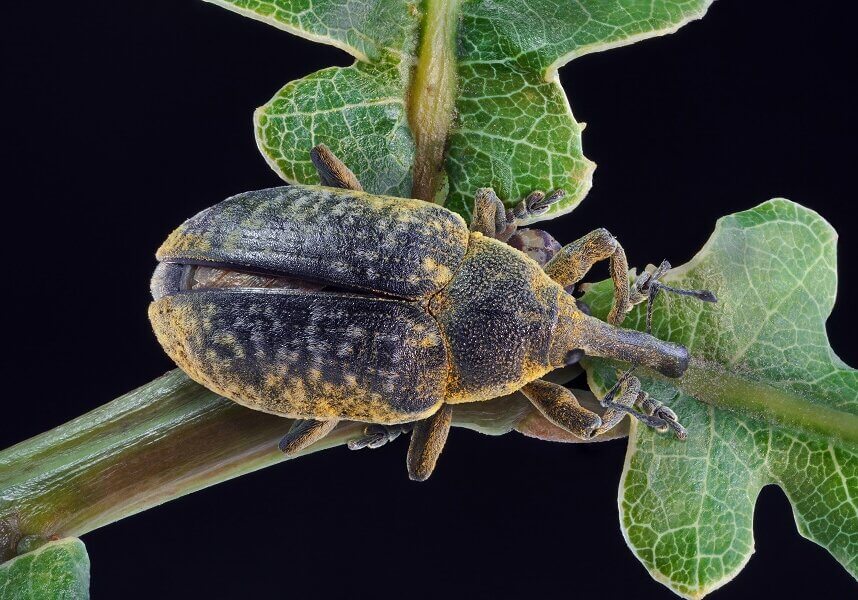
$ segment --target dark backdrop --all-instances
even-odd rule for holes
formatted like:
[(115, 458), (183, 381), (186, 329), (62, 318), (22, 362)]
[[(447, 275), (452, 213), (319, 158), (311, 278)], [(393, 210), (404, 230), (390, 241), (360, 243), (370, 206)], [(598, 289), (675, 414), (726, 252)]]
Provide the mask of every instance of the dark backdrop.
[[(283, 84), (325, 66), (350, 64), (346, 55), (195, 0), (20, 2), (4, 7), (2, 29), (2, 242), (3, 409), (0, 442), (7, 446), (73, 418), (172, 368), (152, 335), (145, 314), (154, 250), (172, 228), (197, 211), (233, 193), (279, 184), (254, 145), (250, 114)], [(406, 480), (404, 440), (377, 452), (330, 451), (234, 480), (106, 527), (84, 537), (92, 559), (94, 598), (255, 597), (536, 597), (669, 598), (626, 548), (617, 523), (616, 493), (625, 442), (588, 446), (553, 445), (512, 435), (494, 439), (456, 429), (433, 478), (423, 485)], [(587, 155), (598, 163), (593, 190), (579, 209), (547, 226), (564, 243), (602, 225), (620, 237), (633, 264), (687, 260), (708, 237), (716, 218), (782, 195), (820, 211), (840, 232), (840, 300), (828, 325), (834, 348), (849, 363), (858, 364), (855, 325), (857, 235), (853, 235), (855, 23), (841, 12), (845, 3), (719, 0), (705, 19), (664, 38), (581, 58), (560, 72), (577, 118), (589, 124), (583, 138)], [(857, 591), (853, 580), (825, 551), (798, 536), (785, 496), (777, 489), (765, 489), (755, 517), (758, 551), (738, 579), (711, 597), (721, 599), (783, 594), (842, 598)], [(566, 513), (585, 514), (582, 530), (564, 531)]]

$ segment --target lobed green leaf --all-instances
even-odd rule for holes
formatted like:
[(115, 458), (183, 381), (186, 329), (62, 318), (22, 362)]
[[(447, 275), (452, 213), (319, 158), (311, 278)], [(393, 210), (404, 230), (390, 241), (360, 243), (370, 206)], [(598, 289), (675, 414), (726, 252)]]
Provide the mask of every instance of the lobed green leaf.
[(84, 600), (89, 598), (90, 563), (84, 544), (77, 538), (66, 538), (56, 541), (51, 541), (31, 551), (16, 557), (0, 565), (0, 600)]
[(575, 121), (557, 76), (557, 69), (575, 57), (673, 31), (704, 14), (712, 0), (582, 0), (575, 2), (552, 0), (314, 0), (209, 0), (213, 3), (309, 39), (339, 47), (358, 59), (351, 67), (326, 69), (285, 86), (255, 114), (256, 134), (260, 150), (277, 173), (288, 182), (319, 183), (308, 156), (308, 148), (323, 141), (356, 173), (368, 192), (446, 201), (447, 206), (469, 218), (474, 189), (491, 185), (510, 206), (534, 189), (566, 189), (569, 194), (542, 219), (568, 212), (579, 203), (590, 189), (594, 164), (582, 154), (581, 125)]
[[(670, 272), (665, 281), (679, 287), (712, 289), (720, 299), (716, 306), (662, 293), (658, 298), (653, 320), (655, 336), (687, 345), (695, 359), (681, 380), (641, 378), (652, 396), (668, 402), (690, 433), (685, 443), (633, 424), (620, 490), (621, 523), (629, 545), (655, 578), (687, 598), (698, 598), (729, 581), (743, 568), (753, 551), (753, 509), (762, 486), (778, 484), (789, 497), (800, 533), (824, 547), (854, 576), (858, 577), (858, 372), (842, 362), (829, 346), (825, 326), (836, 296), (836, 233), (818, 214), (781, 198), (721, 219), (709, 241), (689, 263)], [(604, 391), (615, 376), (614, 365), (591, 359), (586, 364), (593, 387)], [(585, 298), (597, 315), (604, 315), (610, 303), (610, 283), (606, 281), (591, 288)], [(645, 326), (642, 306), (631, 313), (625, 325), (640, 329)]]

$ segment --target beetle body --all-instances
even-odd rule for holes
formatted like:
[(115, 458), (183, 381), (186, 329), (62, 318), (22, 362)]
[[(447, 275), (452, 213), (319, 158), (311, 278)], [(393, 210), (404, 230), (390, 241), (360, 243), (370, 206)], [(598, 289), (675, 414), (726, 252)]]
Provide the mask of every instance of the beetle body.
[[(574, 299), (533, 260), (505, 243), (469, 229), (463, 218), (435, 204), (331, 188), (296, 185), (240, 194), (197, 214), (173, 232), (158, 252), (159, 265), (152, 282), (153, 298), (149, 313), (157, 337), (173, 360), (196, 381), (243, 405), (284, 416), (322, 420), (347, 419), (388, 425), (426, 419), (444, 404), (479, 401), (510, 393), (563, 365), (572, 350), (644, 364), (673, 377), (683, 373), (688, 359), (685, 349), (642, 333), (620, 329), (580, 312)], [(248, 274), (247, 286), (194, 285), (190, 280), (200, 268)]]

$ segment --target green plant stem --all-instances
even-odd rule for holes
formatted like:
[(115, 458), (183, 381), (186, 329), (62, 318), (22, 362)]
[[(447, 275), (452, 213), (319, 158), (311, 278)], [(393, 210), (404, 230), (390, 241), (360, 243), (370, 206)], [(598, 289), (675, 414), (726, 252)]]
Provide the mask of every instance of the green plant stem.
[(705, 403), (752, 417), (798, 429), (817, 436), (840, 439), (858, 447), (858, 416), (837, 409), (831, 406), (808, 401), (795, 393), (740, 377), (733, 373), (726, 373), (722, 367), (694, 360), (679, 383), (683, 391)]
[[(27, 535), (42, 538), (76, 536), (171, 499), (277, 461), (275, 439), (289, 429), (289, 421), (244, 409), (204, 389), (177, 370), (70, 422), (13, 447), (0, 454), (0, 515), (5, 523), (0, 526), (0, 547), (4, 560), (13, 555), (19, 539)], [(329, 445), (341, 443), (356, 429), (344, 427), (325, 442)]]
[(445, 146), (452, 121), (457, 82), (455, 36), (460, 0), (426, 0), (424, 22), (419, 51), (418, 60), (411, 85), (409, 103), (409, 120), (415, 143), (412, 197), (429, 201), (433, 201), (440, 186), (439, 182), (442, 172)]
[[(203, 488), (285, 460), (277, 448), (278, 441), (290, 427), (291, 420), (245, 408), (211, 392), (187, 378), (180, 370), (174, 370), (146, 385), (61, 426), (0, 452), (0, 562), (7, 560), (37, 541), (70, 536), (76, 537), (120, 519)], [(491, 401), (455, 406), (454, 425), (490, 434), (502, 434), (519, 427), (527, 435), (561, 441), (574, 441), (541, 418), (521, 395), (513, 395)], [(305, 454), (341, 445), (363, 434), (363, 424), (344, 422), (327, 437), (300, 454)], [(559, 372), (556, 378), (569, 380), (575, 372)]]

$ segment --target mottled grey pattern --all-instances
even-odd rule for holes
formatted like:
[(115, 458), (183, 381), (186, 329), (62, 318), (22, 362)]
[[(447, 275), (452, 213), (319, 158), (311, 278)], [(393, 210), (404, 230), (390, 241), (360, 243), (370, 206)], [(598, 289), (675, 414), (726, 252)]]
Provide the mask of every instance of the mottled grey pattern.
[(262, 410), (295, 417), (338, 417), (377, 422), (402, 422), (421, 416), (442, 401), (447, 370), (447, 356), (435, 321), (418, 303), (341, 293), (270, 290), (211, 289), (184, 293), (162, 300), (153, 322), (165, 347), (211, 387), (240, 402)]
[(315, 187), (291, 186), (249, 192), (229, 198), (191, 218), (172, 234), (159, 251), (158, 258), (171, 262), (202, 261), (222, 262), (239, 267), (287, 274), (328, 283), (334, 286), (366, 290), (412, 299), (428, 296), (446, 284), (461, 261), (467, 245), (468, 229), (461, 217), (436, 205), (420, 201), (369, 195), (361, 192)]

